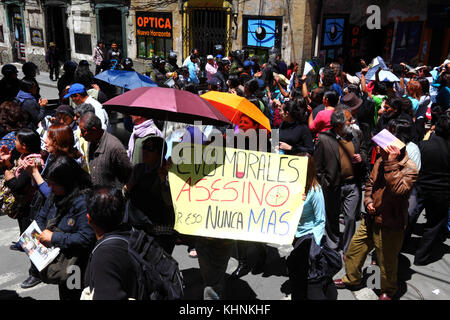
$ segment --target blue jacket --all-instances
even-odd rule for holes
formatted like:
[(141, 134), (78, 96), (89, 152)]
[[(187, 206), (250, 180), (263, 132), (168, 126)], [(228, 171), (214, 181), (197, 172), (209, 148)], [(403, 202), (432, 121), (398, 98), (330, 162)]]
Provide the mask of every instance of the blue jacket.
[(189, 70), (189, 80), (190, 82), (194, 82), (195, 84), (199, 84), (199, 80), (196, 73), (196, 65), (192, 62), (188, 62), (187, 66)]
[[(96, 241), (95, 233), (88, 223), (86, 215), (87, 211), (85, 195), (79, 195), (74, 199), (68, 212), (61, 219), (57, 226), (61, 231), (54, 232), (52, 236), (51, 243), (54, 246), (60, 248), (63, 253), (68, 256), (84, 256), (88, 257)], [(46, 229), (48, 220), (55, 218), (57, 216), (58, 210), (54, 202), (54, 197), (50, 196), (45, 202), (43, 206), (36, 216), (35, 219), (38, 225), (42, 230)]]
[(45, 115), (45, 111), (39, 104), (36, 100), (34, 96), (27, 92), (20, 90), (16, 97), (16, 98), (20, 103), (22, 110), (26, 111), (29, 115), (30, 116), (30, 120), (33, 124), (36, 129), (37, 127), (39, 122), (43, 119)]
[(36, 100), (34, 96), (30, 93), (20, 90), (17, 95), (16, 98), (21, 103), (28, 99), (32, 99), (35, 103), (36, 101)]

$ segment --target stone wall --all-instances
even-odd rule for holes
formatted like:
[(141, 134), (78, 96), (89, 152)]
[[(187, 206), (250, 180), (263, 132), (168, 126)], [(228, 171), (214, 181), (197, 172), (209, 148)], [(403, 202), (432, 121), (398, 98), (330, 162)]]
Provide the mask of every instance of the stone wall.
[(4, 5), (0, 5), (0, 25), (2, 26), (3, 30), (3, 42), (0, 42), (0, 63), (3, 64), (10, 63), (12, 60), (11, 55), (9, 34), (9, 30), (7, 20), (6, 18), (5, 7)]
[[(236, 23), (232, 20), (232, 50), (242, 49), (242, 35), (243, 15), (277, 16), (282, 18), (282, 31), (281, 48), (283, 57), (287, 63), (295, 61), (300, 63), (310, 57), (314, 49), (312, 39), (313, 30), (312, 23), (314, 8), (314, 0), (238, 0), (233, 3), (237, 16)], [(183, 49), (182, 28), (182, 14), (178, 3), (173, 3), (163, 7), (152, 7), (153, 0), (146, 1), (144, 7), (142, 0), (132, 0), (129, 13), (126, 17), (126, 35), (128, 57), (133, 58), (136, 71), (143, 71), (149, 60), (137, 58), (136, 28), (135, 21), (136, 11), (142, 11), (149, 10), (153, 11), (172, 12), (173, 49), (178, 55), (178, 65), (182, 64)], [(87, 34), (91, 35), (91, 46), (95, 47), (97, 40), (97, 19), (91, 3), (81, 0), (74, 0), (67, 8), (67, 25), (69, 32), (73, 61), (86, 60), (92, 64), (92, 55), (76, 53), (74, 33)], [(46, 70), (45, 57), (45, 51), (48, 46), (45, 38), (45, 48), (30, 45), (29, 26), (43, 29), (44, 37), (46, 36), (44, 15), (36, 0), (27, 0), (25, 11), (26, 49), (27, 59), (36, 63), (41, 70)], [(196, 0), (195, 6), (209, 5), (213, 2)], [(8, 34), (6, 18), (4, 22), (5, 42)], [(9, 47), (6, 42), (3, 47)], [(2, 14), (3, 7), (1, 7), (0, 14)], [(0, 18), (0, 25), (2, 20), (3, 14)], [(0, 43), (0, 48), (4, 44)]]
[[(44, 16), (43, 12), (36, 2), (27, 1), (24, 13), (25, 19), (26, 45), (25, 50), (26, 60), (35, 63), (41, 71), (48, 71), (48, 67), (45, 60), (46, 48), (47, 41), (46, 40), (45, 25)], [(32, 36), (29, 28), (34, 28), (41, 29), (43, 33), (44, 47), (32, 45), (31, 40)]]
[(77, 62), (81, 60), (86, 60), (92, 62), (92, 55), (89, 55), (76, 52), (75, 43), (75, 33), (79, 34), (90, 35), (91, 37), (91, 41), (92, 53), (96, 45), (97, 39), (96, 18), (95, 13), (92, 9), (91, 4), (84, 1), (72, 1), (72, 5), (67, 8), (68, 17), (67, 20), (67, 26), (69, 30), (69, 34), (71, 47), (71, 54), (72, 60)]

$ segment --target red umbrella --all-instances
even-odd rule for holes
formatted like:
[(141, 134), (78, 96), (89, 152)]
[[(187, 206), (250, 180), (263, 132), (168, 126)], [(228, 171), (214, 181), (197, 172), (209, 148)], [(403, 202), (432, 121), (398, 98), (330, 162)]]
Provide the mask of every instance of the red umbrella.
[(154, 119), (192, 124), (195, 121), (202, 121), (202, 124), (209, 125), (222, 125), (230, 123), (228, 119), (208, 102), (199, 96), (187, 91), (170, 88), (154, 87), (141, 87), (124, 93), (105, 102), (103, 105), (107, 110), (115, 111), (126, 114), (138, 115)]

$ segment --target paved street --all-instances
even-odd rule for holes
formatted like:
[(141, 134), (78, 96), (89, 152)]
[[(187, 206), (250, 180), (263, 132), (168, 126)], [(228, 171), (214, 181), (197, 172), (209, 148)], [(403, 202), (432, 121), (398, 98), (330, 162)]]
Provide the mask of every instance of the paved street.
[[(41, 284), (33, 288), (25, 290), (20, 288), (21, 282), (26, 279), (30, 262), (24, 253), (10, 250), (11, 243), (19, 238), (19, 229), (16, 221), (6, 216), (0, 216), (0, 299), (23, 298), (41, 300), (58, 300), (57, 286)], [(443, 258), (427, 266), (419, 267), (412, 264), (413, 258), (412, 251), (408, 253), (402, 253), (399, 260), (399, 279), (401, 294), (400, 300), (450, 300), (450, 240), (447, 238), (443, 251)], [(267, 246), (268, 258), (262, 274), (255, 275), (250, 274), (238, 280), (228, 280), (227, 285), (227, 295), (233, 300), (290, 300), (288, 284), (285, 268), (285, 258), (291, 250), (290, 246), (271, 246)], [(177, 260), (182, 271), (186, 286), (185, 299), (200, 300), (202, 296), (202, 283), (197, 259), (189, 258), (186, 246), (180, 245), (175, 248), (173, 256)], [(359, 291), (338, 290), (338, 300), (374, 300), (378, 298), (371, 289), (365, 288)], [(57, 98), (56, 82), (51, 82), (46, 73), (42, 72), (37, 78), (41, 86), (41, 95), (46, 98)], [(413, 245), (417, 244), (417, 240), (423, 229), (424, 218), (422, 214), (414, 234)], [(233, 258), (229, 262), (227, 273), (230, 274), (237, 266), (237, 260)], [(334, 278), (338, 278), (343, 276), (345, 270), (341, 270)], [(370, 261), (368, 257), (364, 269), (368, 266)], [(19, 78), (23, 77), (19, 73)]]
[[(11, 242), (17, 240), (19, 233), (17, 222), (3, 215), (0, 219), (0, 299), (23, 298), (41, 300), (58, 300), (58, 291), (56, 286), (52, 285), (40, 284), (33, 288), (24, 290), (20, 288), (20, 284), (28, 276), (29, 260), (24, 253), (15, 251), (9, 249)], [(285, 258), (290, 252), (290, 246), (267, 246), (268, 258), (262, 274), (255, 275), (249, 274), (238, 280), (227, 280), (227, 295), (234, 300), (290, 300), (289, 288), (285, 270)], [(450, 259), (450, 254), (449, 250), (450, 240), (447, 240), (446, 245), (447, 252), (441, 260), (424, 267), (413, 266), (411, 262), (413, 255), (402, 253), (400, 257), (399, 270), (399, 281), (402, 294), (400, 300), (450, 300), (450, 277), (449, 273)], [(185, 292), (185, 299), (192, 300), (202, 300), (202, 282), (197, 259), (189, 258), (186, 246), (180, 245), (175, 248), (173, 256), (178, 262), (184, 278), (186, 287)], [(377, 296), (371, 289), (365, 288), (358, 291), (338, 290), (338, 300), (376, 300)], [(228, 264), (227, 274), (229, 274), (237, 267), (237, 260), (233, 257)], [(335, 278), (341, 277), (344, 273), (342, 269)], [(364, 267), (365, 269), (369, 264), (369, 258)]]

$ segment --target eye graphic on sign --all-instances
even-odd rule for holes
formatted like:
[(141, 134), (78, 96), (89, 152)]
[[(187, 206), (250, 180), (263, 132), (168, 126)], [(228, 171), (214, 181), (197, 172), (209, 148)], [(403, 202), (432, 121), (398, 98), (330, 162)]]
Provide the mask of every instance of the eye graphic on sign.
[(248, 20), (247, 39), (247, 45), (251, 46), (268, 47), (273, 47), (275, 44), (275, 34), (276, 30), (275, 28), (276, 20)]
[(344, 28), (344, 19), (326, 19), (325, 23), (324, 42), (324, 46), (332, 46), (341, 45), (343, 42)]

